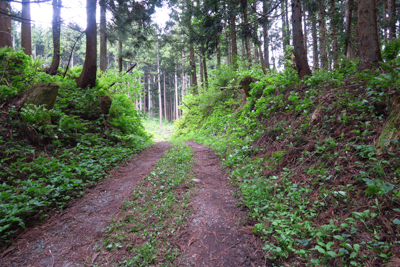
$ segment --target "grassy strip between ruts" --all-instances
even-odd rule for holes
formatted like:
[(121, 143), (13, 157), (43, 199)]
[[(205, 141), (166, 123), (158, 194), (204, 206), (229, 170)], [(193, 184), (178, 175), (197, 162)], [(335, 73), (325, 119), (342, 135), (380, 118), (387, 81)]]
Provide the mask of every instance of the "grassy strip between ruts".
[[(114, 263), (119, 262), (118, 266), (173, 266), (179, 252), (178, 248), (173, 244), (174, 240), (190, 213), (188, 206), (191, 195), (194, 189), (192, 179), (194, 178), (193, 169), (194, 160), (193, 158), (194, 152), (189, 146), (182, 142), (172, 143), (172, 147), (158, 162), (154, 168), (136, 188), (131, 199), (125, 202), (124, 207), (120, 214), (114, 217), (112, 222), (107, 228), (102, 246), (97, 248), (106, 254), (112, 251), (112, 256)], [(126, 255), (126, 260), (121, 259), (122, 255)]]

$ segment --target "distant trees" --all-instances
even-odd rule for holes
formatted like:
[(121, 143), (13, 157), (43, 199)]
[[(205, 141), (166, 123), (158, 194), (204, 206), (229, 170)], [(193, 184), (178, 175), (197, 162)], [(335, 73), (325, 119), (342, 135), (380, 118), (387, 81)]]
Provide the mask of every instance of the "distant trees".
[(32, 51), (31, 30), (31, 21), (30, 4), (30, 0), (22, 0), (21, 22), (21, 48), (22, 46), (24, 52), (28, 55), (32, 55)]
[(60, 63), (60, 49), (61, 27), (61, 15), (60, 17), (61, 10), (62, 0), (54, 0), (52, 1), (53, 7), (53, 18), (52, 23), (53, 45), (53, 56), (51, 65), (48, 71), (49, 74), (54, 75), (56, 74)]
[(10, 11), (10, 6), (8, 2), (4, 1), (0, 1), (0, 47), (4, 47), (7, 46), (11, 47), (13, 46), (12, 42), (11, 25), (11, 17), (9, 16), (11, 9)]

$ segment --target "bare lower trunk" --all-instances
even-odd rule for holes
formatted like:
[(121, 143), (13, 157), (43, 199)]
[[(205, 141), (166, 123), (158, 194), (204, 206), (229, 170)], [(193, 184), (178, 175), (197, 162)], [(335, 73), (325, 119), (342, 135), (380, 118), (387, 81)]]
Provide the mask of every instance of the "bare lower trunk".
[[(264, 64), (266, 68), (269, 68), (270, 63), (269, 60), (269, 36), (268, 31), (269, 23), (267, 18), (266, 17), (263, 23), (263, 34), (264, 44), (263, 49), (264, 54), (263, 56), (264, 60)], [(266, 13), (268, 12), (268, 4), (267, 0), (263, 0), (263, 12)], [(261, 55), (261, 52), (260, 53)]]
[(206, 57), (204, 52), (202, 53), (203, 55), (202, 54), (203, 64), (203, 68), (204, 78), (205, 88), (208, 88), (208, 77), (207, 72)]
[(190, 43), (190, 56), (189, 54), (191, 72), (191, 87), (193, 91), (194, 94), (196, 94), (198, 93), (197, 88), (197, 84), (196, 67), (194, 51), (193, 43)]
[(332, 54), (334, 69), (337, 69), (338, 67), (338, 44), (336, 27), (335, 14), (336, 13), (335, 0), (330, 0), (330, 15), (331, 21), (330, 26), (331, 30), (332, 46)]
[[(178, 100), (178, 90), (177, 77), (177, 73), (175, 70), (175, 95), (174, 93), (175, 97), (175, 101), (177, 104)], [(175, 118), (178, 119), (179, 117), (178, 105), (175, 105)]]
[(158, 77), (157, 75), (158, 86), (159, 104), (159, 114), (160, 126), (162, 126), (162, 101), (161, 92), (160, 75), (160, 70), (159, 57), (159, 53), (158, 40), (157, 42), (157, 71)]
[(245, 33), (244, 31), (245, 39), (246, 56), (248, 63), (248, 69), (250, 69), (252, 64), (251, 55), (250, 36), (250, 27), (248, 24), (247, 4), (247, 0), (242, 0), (243, 16), (243, 22), (245, 26)]
[(103, 72), (107, 70), (107, 46), (106, 25), (106, 0), (100, 0), (100, 68)]
[(263, 71), (265, 75), (268, 75), (268, 73), (265, 63), (263, 54), (261, 48), (261, 46), (259, 46), (259, 51), (261, 63)]
[(235, 15), (231, 15), (230, 20), (230, 28), (231, 32), (230, 36), (231, 40), (231, 58), (232, 64), (234, 69), (237, 70), (237, 59), (238, 53), (237, 44), (236, 31), (236, 27), (235, 25), (236, 21), (236, 17)]
[(311, 25), (312, 29), (311, 28), (312, 33), (313, 45), (313, 67), (314, 71), (318, 69), (319, 67), (319, 59), (318, 48), (317, 29), (316, 24), (316, 20), (315, 16), (313, 12), (310, 12), (311, 21)]
[(118, 64), (119, 72), (122, 72), (123, 67), (122, 62), (122, 40), (119, 40), (118, 43)]
[(388, 4), (389, 20), (389, 26), (390, 24), (389, 31), (389, 39), (391, 40), (395, 38), (396, 38), (396, 1), (394, 0), (388, 0)]
[(202, 58), (200, 54), (199, 57), (199, 74), (200, 82), (201, 86), (204, 86), (203, 71), (203, 67)]
[(11, 29), (11, 17), (5, 14), (9, 14), (11, 11), (10, 6), (11, 5), (7, 2), (0, 1), (0, 47), (4, 47), (8, 46), (9, 47), (13, 47), (13, 41)]
[(300, 79), (307, 75), (311, 75), (311, 71), (309, 67), (306, 55), (304, 43), (303, 38), (301, 18), (302, 18), (301, 13), (301, 5), (300, 0), (292, 0), (292, 13), (293, 37), (294, 53), (297, 71)]
[(23, 50), (26, 55), (32, 55), (32, 51), (31, 32), (31, 19), (30, 4), (30, 0), (22, 0), (22, 8), (21, 15), (22, 19), (21, 24), (21, 46)]
[(87, 0), (87, 9), (86, 7), (87, 15), (86, 43), (86, 55), (84, 64), (81, 75), (77, 80), (78, 87), (83, 88), (90, 87), (94, 87), (96, 82), (97, 60), (97, 37), (96, 14), (96, 4), (97, 0)]
[(348, 58), (349, 57), (348, 52), (349, 49), (352, 32), (352, 20), (353, 4), (353, 0), (346, 0), (345, 13), (346, 20), (345, 29), (346, 33), (344, 43), (344, 56), (345, 54)]
[(321, 5), (321, 6), (318, 13), (319, 15), (319, 30), (320, 38), (319, 36), (320, 48), (320, 54), (321, 64), (321, 68), (326, 70), (328, 67), (327, 55), (326, 48), (326, 35), (325, 16), (325, 6)]
[(359, 70), (369, 69), (379, 67), (378, 62), (382, 60), (380, 52), (379, 42), (378, 35), (376, 17), (376, 4), (375, 0), (360, 0), (358, 8), (358, 22), (360, 38), (360, 57)]
[(61, 23), (60, 15), (61, 7), (61, 0), (53, 0), (53, 19), (52, 23), (53, 41), (53, 57), (51, 65), (48, 71), (49, 74), (53, 75), (57, 74), (57, 72), (60, 62), (60, 45)]
[(164, 87), (163, 85), (164, 90), (163, 95), (164, 93), (164, 118), (167, 119), (166, 106), (166, 85), (165, 78), (166, 80), (165, 74), (164, 72), (163, 79), (163, 83)]

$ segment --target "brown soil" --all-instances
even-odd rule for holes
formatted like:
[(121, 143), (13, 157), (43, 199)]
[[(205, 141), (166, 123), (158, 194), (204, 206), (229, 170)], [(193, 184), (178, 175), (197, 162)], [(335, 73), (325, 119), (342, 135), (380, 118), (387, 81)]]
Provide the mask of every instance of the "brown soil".
[(182, 261), (177, 265), (181, 266), (268, 266), (263, 253), (261, 240), (252, 233), (253, 226), (246, 224), (247, 211), (236, 206), (238, 200), (233, 197), (234, 193), (234, 188), (229, 186), (226, 174), (221, 170), (218, 157), (213, 153), (211, 149), (193, 142), (188, 142), (195, 152), (197, 163), (194, 167), (196, 178), (201, 180), (198, 186), (199, 191), (191, 201), (191, 205), (194, 211), (192, 216), (188, 221), (186, 230), (181, 232), (179, 240), (177, 242), (183, 253)]
[[(65, 211), (53, 214), (44, 222), (26, 230), (14, 241), (14, 245), (0, 255), (0, 266), (61, 266), (65, 267), (84, 266), (101, 263), (99, 266), (117, 266), (118, 263), (109, 261), (115, 256), (109, 253), (102, 254), (95, 249), (102, 244), (105, 229), (110, 224), (110, 218), (119, 212), (123, 204), (132, 193), (137, 183), (143, 179), (151, 170), (159, 159), (170, 146), (169, 143), (161, 142), (128, 161), (127, 165), (111, 172), (111, 177), (103, 181), (87, 192), (84, 197), (71, 201)], [(182, 254), (175, 266), (271, 266), (266, 262), (262, 247), (262, 241), (250, 231), (254, 228), (247, 221), (247, 211), (236, 206), (238, 200), (233, 197), (234, 189), (229, 183), (226, 174), (221, 170), (218, 157), (207, 147), (191, 142), (187, 142), (195, 151), (197, 163), (194, 168), (196, 178), (202, 181), (196, 185), (198, 191), (189, 205), (193, 208), (193, 213), (187, 222), (185, 230), (181, 231), (174, 243), (180, 248)]]
[(170, 143), (160, 142), (128, 161), (127, 165), (111, 172), (111, 177), (106, 179), (90, 190), (81, 198), (71, 201), (65, 211), (54, 214), (46, 221), (24, 231), (15, 241), (13, 246), (1, 254), (0, 266), (64, 266), (85, 266), (85, 263), (92, 264), (98, 255), (94, 248), (101, 244), (98, 241), (102, 236), (112, 216), (118, 212), (125, 200), (129, 198), (137, 183), (147, 175), (157, 162), (170, 147)]

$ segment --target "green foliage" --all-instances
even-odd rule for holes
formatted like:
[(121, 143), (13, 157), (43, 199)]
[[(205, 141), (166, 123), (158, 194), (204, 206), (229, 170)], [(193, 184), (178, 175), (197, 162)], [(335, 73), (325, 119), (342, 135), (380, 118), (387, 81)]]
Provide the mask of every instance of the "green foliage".
[(384, 46), (384, 48), (381, 53), (384, 60), (389, 61), (394, 59), (399, 55), (400, 49), (400, 39), (398, 38), (384, 42), (382, 45)]

